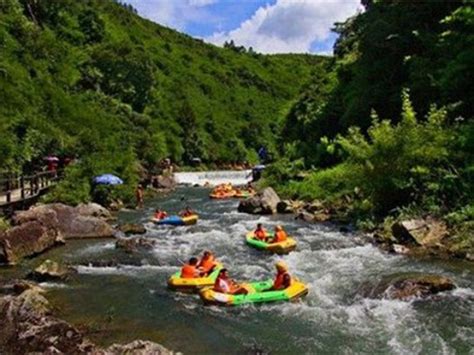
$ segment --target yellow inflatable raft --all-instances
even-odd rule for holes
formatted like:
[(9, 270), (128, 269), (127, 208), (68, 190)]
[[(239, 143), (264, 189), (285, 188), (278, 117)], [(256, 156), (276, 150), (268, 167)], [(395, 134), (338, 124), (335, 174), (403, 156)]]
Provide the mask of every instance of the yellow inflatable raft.
[(193, 292), (198, 290), (204, 287), (213, 286), (218, 275), (223, 266), (219, 263), (209, 275), (205, 277), (195, 278), (181, 278), (181, 270), (172, 275), (168, 280), (168, 287), (173, 290), (183, 292)]

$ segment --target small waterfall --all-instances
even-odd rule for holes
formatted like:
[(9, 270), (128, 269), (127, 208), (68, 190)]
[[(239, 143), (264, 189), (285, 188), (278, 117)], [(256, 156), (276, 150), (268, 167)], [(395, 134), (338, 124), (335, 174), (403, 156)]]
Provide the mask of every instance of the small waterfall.
[(233, 171), (226, 171), (221, 171), (192, 172), (182, 172), (174, 174), (175, 178), (179, 184), (187, 184), (204, 186), (206, 184), (213, 186), (223, 183), (227, 183), (229, 182), (235, 185), (244, 185), (248, 183), (251, 179), (251, 170)]

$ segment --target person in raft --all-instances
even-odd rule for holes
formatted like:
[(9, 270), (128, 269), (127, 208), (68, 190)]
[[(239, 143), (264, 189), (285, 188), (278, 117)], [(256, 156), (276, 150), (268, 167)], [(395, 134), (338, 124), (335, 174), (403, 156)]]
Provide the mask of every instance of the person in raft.
[(188, 217), (195, 214), (195, 213), (188, 205), (184, 210), (180, 212), (180, 216), (183, 217)]
[(276, 225), (274, 232), (274, 236), (272, 240), (272, 243), (276, 243), (285, 241), (286, 239), (287, 241), (288, 236), (286, 232), (283, 228), (282, 226), (278, 225), (277, 227)]
[(155, 219), (160, 220), (165, 218), (169, 216), (168, 215), (167, 212), (162, 210), (159, 208), (158, 207), (155, 211), (154, 216)]
[(259, 223), (258, 222), (257, 227), (254, 232), (254, 238), (265, 242), (266, 240), (267, 242), (267, 234), (266, 230), (263, 227), (261, 223)]
[(209, 275), (213, 270), (217, 264), (217, 263), (214, 256), (211, 252), (206, 250), (205, 252), (204, 250), (203, 256), (200, 261), (198, 265), (199, 270), (202, 276)]
[(287, 288), (291, 285), (291, 275), (289, 274), (287, 264), (282, 261), (280, 261), (275, 264), (277, 270), (277, 274), (276, 274), (272, 287), (267, 291), (282, 290), (283, 290)]
[(189, 263), (184, 264), (181, 270), (181, 278), (195, 278), (200, 276), (200, 274), (198, 268), (198, 259), (195, 257), (191, 257), (188, 262)]
[(213, 287), (214, 291), (226, 294), (238, 295), (247, 294), (248, 290), (243, 287), (230, 278), (227, 273), (227, 269), (221, 269)]

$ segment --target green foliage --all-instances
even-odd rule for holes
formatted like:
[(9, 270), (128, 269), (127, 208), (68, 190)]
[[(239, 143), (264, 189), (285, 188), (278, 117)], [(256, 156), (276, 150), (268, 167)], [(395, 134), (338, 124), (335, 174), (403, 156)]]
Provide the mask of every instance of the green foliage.
[(192, 157), (199, 157), (207, 164), (251, 160), (256, 161), (255, 149), (264, 143), (271, 152), (276, 152), (276, 134), (279, 128), (278, 117), (310, 77), (313, 65), (329, 62), (326, 58), (306, 55), (257, 55), (252, 51), (236, 51), (230, 48), (219, 48), (140, 18), (132, 7), (109, 0), (100, 1), (50, 0), (41, 1), (23, 0), (1, 0), (0, 8), (0, 171), (32, 171), (41, 167), (44, 155), (78, 156), (80, 163), (54, 191), (51, 198), (76, 203), (87, 198), (91, 177), (103, 173), (115, 173), (125, 180), (126, 186), (113, 190), (129, 201), (142, 167), (153, 169), (162, 158), (169, 157), (176, 163), (188, 162)]

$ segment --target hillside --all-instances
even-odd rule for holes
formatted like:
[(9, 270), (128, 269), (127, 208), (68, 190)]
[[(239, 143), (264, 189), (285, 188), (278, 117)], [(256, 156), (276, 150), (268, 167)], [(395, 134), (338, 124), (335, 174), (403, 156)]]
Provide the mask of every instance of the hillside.
[(335, 26), (340, 36), (335, 45), (335, 70), (328, 75), (316, 77), (305, 87), (285, 118), (282, 127), (280, 147), (284, 159), (267, 171), (267, 183), (278, 188), (280, 193), (289, 197), (310, 200), (319, 199), (342, 220), (354, 222), (367, 229), (372, 229), (385, 219), (388, 226), (395, 219), (432, 216), (442, 219), (453, 229), (449, 241), (456, 245), (455, 250), (474, 248), (473, 232), (474, 228), (474, 114), (472, 105), (474, 62), (474, 7), (467, 1), (431, 3), (384, 0), (380, 1), (364, 1), (365, 11)]
[(5, 0), (0, 3), (0, 44), (2, 48), (0, 60), (0, 171), (23, 171), (31, 169), (47, 154), (78, 156), (81, 165), (73, 171), (75, 184), (83, 187), (83, 199), (90, 176), (107, 171), (117, 173), (130, 183), (136, 181), (139, 164), (150, 169), (163, 157), (171, 157), (175, 162), (186, 163), (193, 157), (199, 157), (205, 162), (255, 161), (255, 149), (263, 144), (275, 152), (275, 133), (279, 131), (279, 120), (311, 75), (322, 75), (329, 62), (328, 58), (305, 55), (278, 55), (266, 56), (244, 52), (236, 48), (219, 48), (140, 18), (133, 9), (112, 1), (83, 1), (65, 0), (57, 1)]

